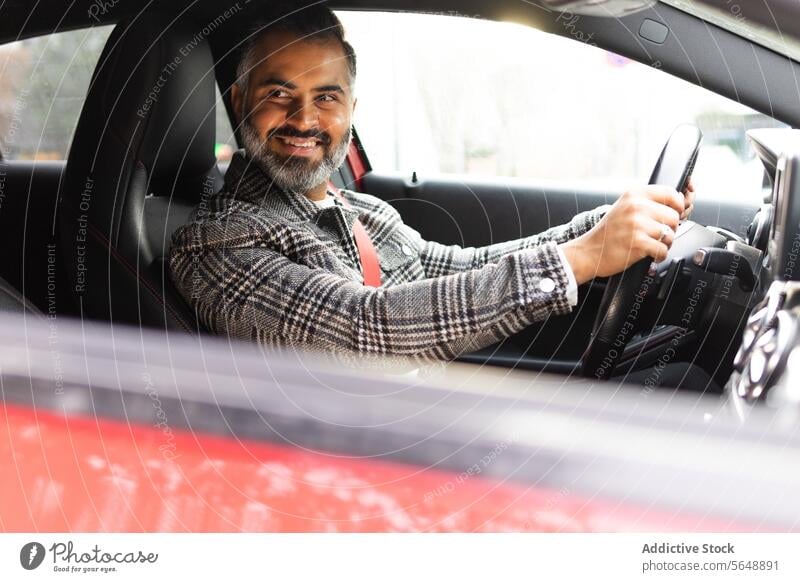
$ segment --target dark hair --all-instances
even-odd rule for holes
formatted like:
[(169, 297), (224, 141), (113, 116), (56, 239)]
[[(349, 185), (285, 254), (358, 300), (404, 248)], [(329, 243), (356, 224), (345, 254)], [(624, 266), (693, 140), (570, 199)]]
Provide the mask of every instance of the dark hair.
[(356, 81), (356, 57), (353, 47), (345, 40), (344, 29), (338, 17), (326, 6), (320, 2), (306, 6), (301, 6), (278, 3), (270, 7), (269, 14), (261, 17), (242, 47), (236, 72), (237, 84), (246, 89), (250, 71), (254, 65), (255, 52), (261, 39), (268, 34), (276, 32), (290, 33), (305, 40), (316, 41), (336, 40), (344, 50), (351, 81)]

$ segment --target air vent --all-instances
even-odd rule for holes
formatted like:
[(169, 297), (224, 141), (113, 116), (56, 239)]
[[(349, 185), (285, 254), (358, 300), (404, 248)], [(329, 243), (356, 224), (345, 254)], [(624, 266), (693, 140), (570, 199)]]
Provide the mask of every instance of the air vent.
[(777, 381), (797, 332), (797, 310), (786, 310), (786, 284), (777, 281), (771, 287), (765, 298), (749, 317), (742, 336), (742, 342), (734, 360), (734, 371), (726, 387), (731, 397), (751, 403), (764, 397), (767, 392)]

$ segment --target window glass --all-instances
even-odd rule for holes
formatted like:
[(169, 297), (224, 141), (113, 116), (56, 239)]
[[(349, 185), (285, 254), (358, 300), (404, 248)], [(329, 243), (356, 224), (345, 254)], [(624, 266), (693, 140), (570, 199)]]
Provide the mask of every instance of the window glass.
[[(11, 43), (0, 46), (0, 149), (3, 159), (32, 160), (65, 160), (96, 63), (114, 26), (106, 26), (44, 36)], [(215, 153), (220, 161), (228, 161), (236, 147), (230, 122), (220, 95), (217, 90), (216, 135)]]
[(695, 123), (705, 132), (704, 144), (695, 171), (694, 182), (704, 197), (753, 200), (760, 198), (763, 170), (744, 136), (747, 128), (779, 126), (774, 120), (730, 100), (659, 71), (659, 62), (648, 67), (590, 45), (515, 24), (437, 15), (341, 12), (340, 16), (358, 56), (357, 104), (355, 122), (374, 170), (383, 171), (472, 174), (567, 181), (571, 184), (615, 188), (646, 180), (667, 137), (678, 123)]
[(10, 43), (0, 46), (0, 150), (4, 159), (64, 160), (66, 156), (96, 63), (113, 26), (105, 26), (43, 36)]

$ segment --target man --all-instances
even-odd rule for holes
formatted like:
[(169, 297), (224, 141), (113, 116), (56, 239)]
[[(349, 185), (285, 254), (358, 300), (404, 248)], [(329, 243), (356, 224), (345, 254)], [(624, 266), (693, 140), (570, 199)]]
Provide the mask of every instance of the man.
[[(594, 278), (616, 274), (644, 257), (664, 260), (678, 223), (692, 207), (681, 194), (667, 187), (652, 186), (624, 193), (615, 204), (577, 215), (571, 222), (531, 237), (480, 248), (461, 248), (423, 240), (389, 205), (370, 195), (344, 191), (341, 200), (326, 185), (330, 175), (344, 161), (350, 140), (357, 60), (338, 20), (327, 8), (317, 5), (282, 18), (251, 37), (243, 51), (230, 97), (245, 147), (231, 161), (222, 192), (198, 206), (193, 222), (175, 232), (169, 263), (175, 283), (209, 330), (269, 345), (302, 346), (330, 352), (409, 356), (425, 360), (448, 359), (488, 346), (548, 316), (568, 313), (577, 301), (577, 286)], [(365, 286), (358, 244), (353, 235), (361, 223), (380, 261), (380, 287)]]

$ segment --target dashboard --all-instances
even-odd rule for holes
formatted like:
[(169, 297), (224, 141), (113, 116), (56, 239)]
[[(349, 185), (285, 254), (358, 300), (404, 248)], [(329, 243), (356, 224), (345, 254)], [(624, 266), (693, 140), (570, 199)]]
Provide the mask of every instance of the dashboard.
[(800, 404), (800, 131), (789, 129), (763, 129), (748, 131), (748, 136), (772, 181), (770, 196), (761, 208), (748, 231), (748, 244), (764, 252), (759, 277), (762, 289), (767, 289), (765, 296), (751, 311), (743, 331), (741, 344), (734, 358), (732, 374), (725, 387), (725, 391), (738, 416), (743, 418), (756, 402), (765, 402), (769, 405), (782, 406), (788, 403)]

